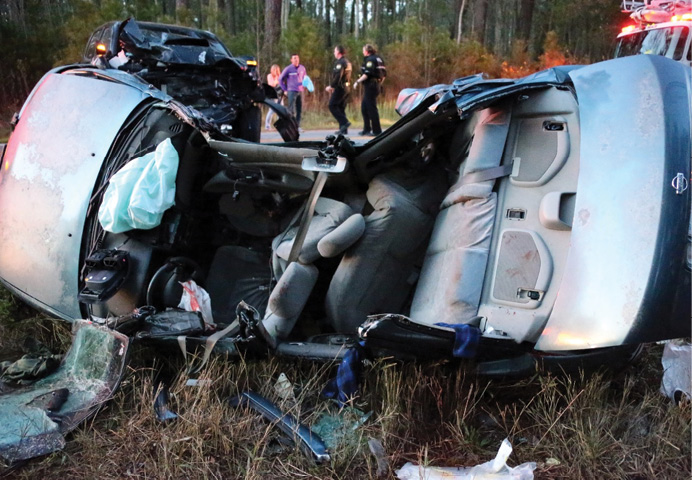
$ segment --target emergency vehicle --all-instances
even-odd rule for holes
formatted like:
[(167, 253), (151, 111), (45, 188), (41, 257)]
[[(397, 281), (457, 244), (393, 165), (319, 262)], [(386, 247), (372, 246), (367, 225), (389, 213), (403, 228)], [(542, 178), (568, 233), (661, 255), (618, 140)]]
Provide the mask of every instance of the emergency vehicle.
[(624, 27), (617, 38), (617, 45), (615, 53), (615, 58), (641, 54), (655, 54), (664, 56), (687, 65), (691, 65), (692, 53), (692, 0), (655, 0), (635, 1), (623, 0), (621, 5), (623, 12), (629, 13), (633, 23)]

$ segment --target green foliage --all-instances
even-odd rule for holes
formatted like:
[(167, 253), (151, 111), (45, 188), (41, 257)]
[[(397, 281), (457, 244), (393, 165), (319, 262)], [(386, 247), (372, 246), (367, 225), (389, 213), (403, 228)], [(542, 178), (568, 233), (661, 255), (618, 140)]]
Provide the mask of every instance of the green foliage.
[(281, 56), (265, 64), (278, 63), (282, 68), (290, 64), (290, 55), (298, 52), (302, 64), (306, 67), (308, 74), (311, 78), (322, 78), (330, 63), (330, 47), (325, 42), (321, 26), (317, 19), (311, 18), (300, 12), (296, 12), (289, 17), (288, 27), (282, 34), (280, 41)]
[[(416, 0), (377, 3), (378, 15), (375, 19), (375, 3), (369, 2), (368, 18), (364, 20), (360, 11), (354, 19), (359, 22), (360, 36), (355, 37), (349, 5), (346, 5), (343, 32), (335, 32), (335, 11), (331, 11), (331, 24), (327, 24), (323, 1), (305, 0), (301, 9), (293, 8), (277, 45), (263, 45), (263, 5), (256, 0), (213, 1), (195, 0), (180, 2), (169, 0), (23, 0), (24, 9), (0, 5), (0, 39), (2, 43), (3, 67), (0, 71), (0, 115), (4, 123), (17, 110), (35, 83), (52, 66), (79, 62), (88, 37), (95, 28), (108, 21), (122, 20), (130, 16), (143, 20), (197, 27), (215, 32), (235, 55), (253, 55), (258, 58), (262, 75), (266, 74), (271, 64), (288, 65), (291, 53), (297, 50), (317, 88), (323, 89), (328, 81), (333, 61), (332, 50), (335, 43), (345, 45), (356, 76), (360, 70), (362, 45), (373, 43), (385, 59), (389, 73), (385, 86), (388, 99), (394, 98), (403, 87), (426, 87), (484, 71), (488, 76), (520, 77), (548, 67), (564, 63), (583, 63), (608, 57), (622, 19), (617, 3), (612, 0), (536, 0), (529, 40), (514, 40), (512, 34), (517, 28), (519, 0), (504, 0), (501, 5), (491, 3), (480, 35), (474, 12), (479, 2), (466, 2), (461, 41), (457, 43), (454, 38), (460, 3), (447, 0)], [(317, 103), (310, 108), (323, 108), (327, 102), (316, 94), (309, 102)], [(328, 31), (333, 43), (327, 45)], [(333, 10), (338, 2), (331, 1)]]

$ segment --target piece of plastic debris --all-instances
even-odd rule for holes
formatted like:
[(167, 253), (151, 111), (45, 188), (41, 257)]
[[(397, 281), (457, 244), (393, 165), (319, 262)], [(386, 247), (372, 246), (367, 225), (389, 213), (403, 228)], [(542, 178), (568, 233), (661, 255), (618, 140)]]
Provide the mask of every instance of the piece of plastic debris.
[(552, 457), (550, 457), (546, 459), (545, 464), (547, 466), (557, 466), (561, 464), (560, 460), (557, 460), (559, 459)]
[(503, 479), (522, 480), (530, 480), (534, 478), (533, 472), (537, 466), (535, 462), (524, 463), (515, 467), (509, 467), (506, 462), (512, 450), (509, 440), (504, 439), (495, 458), (483, 464), (472, 467), (425, 467), (408, 462), (400, 469), (396, 471), (397, 478), (401, 480), (445, 480), (449, 479), (458, 480), (475, 480), (488, 479), (499, 480)]
[(314, 85), (311, 79), (308, 75), (305, 75), (303, 79), (302, 85), (311, 93), (314, 92)]
[(374, 438), (368, 438), (368, 445), (371, 452), (376, 458), (377, 465), (376, 476), (379, 477), (384, 477), (388, 473), (389, 469), (389, 464), (385, 449), (380, 441)]
[(204, 379), (190, 378), (186, 380), (185, 386), (196, 387), (206, 387), (211, 385), (212, 381), (209, 379)]
[(178, 308), (188, 311), (195, 312), (200, 312), (204, 321), (207, 326), (211, 327), (215, 326), (212, 313), (211, 301), (210, 296), (206, 290), (197, 284), (194, 280), (191, 279), (185, 282), (180, 282), (183, 289), (182, 296)]
[(154, 409), (157, 420), (161, 422), (166, 422), (179, 418), (176, 413), (169, 409), (168, 405), (170, 396), (168, 386), (162, 382), (155, 391), (156, 394), (154, 402)]
[(684, 394), (688, 399), (692, 399), (692, 345), (678, 341), (672, 341), (665, 344), (662, 357), (663, 375), (660, 391), (671, 399), (678, 402)]
[(295, 395), (292, 383), (288, 379), (286, 375), (282, 372), (279, 376), (274, 386), (274, 390), (277, 396), (283, 400), (295, 400)]
[(318, 463), (329, 462), (331, 458), (327, 447), (318, 434), (299, 422), (295, 417), (288, 413), (284, 413), (279, 407), (260, 395), (250, 391), (246, 391), (228, 400), (232, 407), (247, 407), (256, 411), (287, 435), (292, 441), (296, 442), (301, 449)]

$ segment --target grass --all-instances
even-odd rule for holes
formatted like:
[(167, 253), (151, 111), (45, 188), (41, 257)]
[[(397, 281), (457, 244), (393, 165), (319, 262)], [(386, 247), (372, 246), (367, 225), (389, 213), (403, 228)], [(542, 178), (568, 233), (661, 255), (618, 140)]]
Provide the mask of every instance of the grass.
[[(202, 374), (212, 382), (205, 387), (186, 387), (182, 376), (171, 387), (172, 406), (181, 417), (176, 421), (162, 425), (153, 418), (152, 356), (146, 351), (136, 351), (130, 369), (117, 395), (91, 420), (77, 429), (70, 437), (64, 450), (32, 461), (12, 474), (17, 478), (137, 478), (356, 479), (376, 477), (377, 461), (366, 444), (370, 438), (379, 440), (385, 449), (390, 478), (407, 461), (440, 466), (473, 466), (493, 458), (502, 439), (508, 436), (514, 448), (509, 463), (537, 462), (536, 478), (590, 478), (599, 479), (690, 478), (690, 403), (677, 406), (659, 393), (661, 346), (650, 346), (637, 364), (617, 374), (601, 373), (568, 377), (541, 376), (515, 381), (491, 381), (473, 376), (455, 364), (445, 362), (399, 364), (382, 358), (366, 366), (361, 397), (351, 405), (363, 413), (373, 412), (361, 427), (353, 429), (362, 414), (352, 409), (341, 410), (317, 396), (336, 366), (276, 359), (228, 362), (217, 359)], [(318, 467), (287, 441), (283, 435), (252, 412), (228, 406), (227, 397), (249, 388), (277, 402), (310, 426), (326, 415), (341, 415), (348, 433), (334, 451), (332, 463)], [(35, 315), (4, 292), (0, 298), (0, 342), (5, 350), (16, 344), (22, 333), (38, 333), (42, 340), (63, 349), (68, 330), (63, 324)], [(272, 386), (283, 371), (294, 385), (295, 400), (280, 400)]]

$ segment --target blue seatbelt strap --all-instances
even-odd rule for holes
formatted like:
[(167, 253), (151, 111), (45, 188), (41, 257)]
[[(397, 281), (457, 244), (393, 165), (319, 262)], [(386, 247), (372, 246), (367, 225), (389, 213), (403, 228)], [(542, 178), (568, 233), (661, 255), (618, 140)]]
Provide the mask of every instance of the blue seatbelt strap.
[(477, 349), (480, 342), (480, 329), (471, 325), (463, 324), (457, 324), (437, 323), (434, 325), (453, 329), (455, 333), (455, 338), (453, 350), (453, 356), (460, 358), (474, 358), (477, 353)]

